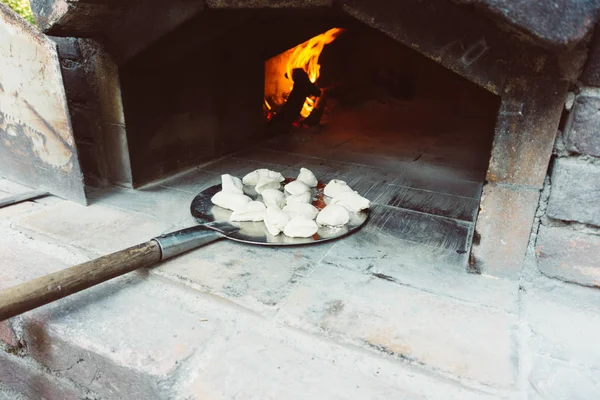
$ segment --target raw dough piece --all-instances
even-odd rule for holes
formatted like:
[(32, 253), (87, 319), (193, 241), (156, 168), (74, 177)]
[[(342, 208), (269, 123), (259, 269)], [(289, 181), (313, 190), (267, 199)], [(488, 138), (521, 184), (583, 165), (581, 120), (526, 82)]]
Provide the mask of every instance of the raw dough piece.
[(332, 199), (330, 204), (336, 204), (345, 207), (348, 211), (353, 212), (358, 212), (362, 210), (370, 208), (370, 201), (362, 196), (355, 192), (345, 192), (338, 195)]
[(318, 183), (318, 181), (313, 173), (309, 170), (305, 168), (301, 168), (300, 173), (296, 181), (300, 181), (304, 183), (310, 187), (316, 187)]
[(262, 202), (256, 201), (247, 202), (246, 205), (240, 209), (233, 212), (230, 218), (231, 221), (263, 221), (265, 216), (266, 207)]
[(228, 193), (233, 193), (244, 194), (243, 189), (243, 182), (239, 178), (226, 174), (221, 175), (222, 181), (222, 191)]
[(308, 192), (312, 192), (311, 191), (310, 187), (305, 183), (297, 180), (291, 182), (284, 186), (285, 191), (292, 195), (296, 195)]
[(298, 216), (291, 219), (285, 227), (283, 231), (286, 236), (291, 237), (307, 238), (312, 236), (318, 231), (318, 227), (316, 223), (311, 219), (306, 218), (301, 216)]
[(284, 195), (281, 191), (274, 189), (264, 189), (261, 194), (264, 203), (267, 207), (276, 207), (280, 209), (286, 205), (286, 199)]
[(267, 207), (264, 222), (268, 232), (273, 236), (277, 236), (285, 227), (290, 220), (290, 216), (277, 207)]
[(255, 191), (260, 194), (265, 190), (268, 189), (279, 189), (281, 185), (280, 184), (277, 180), (275, 180), (268, 178), (260, 178), (255, 187)]
[(345, 181), (333, 179), (326, 185), (324, 190), (324, 194), (329, 197), (335, 197), (342, 193), (348, 192), (352, 192), (352, 189), (347, 185)]
[(310, 192), (306, 192), (300, 194), (287, 196), (286, 200), (287, 204), (296, 203), (310, 203), (312, 198), (312, 194)]
[(285, 212), (293, 218), (298, 216), (302, 216), (309, 219), (315, 219), (318, 213), (318, 211), (315, 207), (310, 204), (306, 203), (290, 203), (284, 207), (283, 210)]
[(258, 169), (244, 176), (242, 180), (245, 185), (255, 186), (261, 178), (266, 178), (280, 182), (284, 182), (284, 177), (279, 172), (273, 171), (266, 169)]
[(344, 207), (340, 205), (334, 204), (333, 205), (329, 205), (322, 209), (318, 215), (316, 221), (319, 225), (332, 226), (343, 226), (349, 222), (350, 216), (348, 210)]
[(247, 203), (251, 201), (251, 198), (245, 195), (237, 193), (230, 193), (222, 191), (218, 192), (211, 198), (211, 202), (216, 205), (223, 208), (235, 211), (240, 209), (244, 207)]

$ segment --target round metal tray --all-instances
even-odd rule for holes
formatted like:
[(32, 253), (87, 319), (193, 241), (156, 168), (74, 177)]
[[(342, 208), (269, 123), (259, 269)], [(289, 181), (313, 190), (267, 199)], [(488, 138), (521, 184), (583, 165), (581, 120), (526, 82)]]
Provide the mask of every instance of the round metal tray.
[[(369, 215), (369, 210), (365, 210), (358, 213), (350, 213), (350, 220), (347, 225), (340, 227), (320, 227), (317, 233), (309, 238), (294, 238), (286, 236), (282, 233), (276, 236), (271, 235), (263, 222), (230, 222), (231, 225), (238, 227), (238, 231), (225, 235), (230, 239), (245, 243), (262, 245), (283, 246), (312, 244), (337, 239), (352, 233), (361, 228), (367, 220)], [(212, 196), (221, 190), (221, 184), (206, 189), (197, 195), (191, 203), (191, 214), (201, 224), (217, 221), (229, 221), (232, 211), (214, 205), (211, 201)], [(318, 199), (312, 205), (326, 204), (328, 199), (322, 194), (322, 190), (313, 189), (313, 195)], [(254, 200), (260, 200), (260, 196), (255, 192), (253, 187), (245, 186), (243, 191)]]

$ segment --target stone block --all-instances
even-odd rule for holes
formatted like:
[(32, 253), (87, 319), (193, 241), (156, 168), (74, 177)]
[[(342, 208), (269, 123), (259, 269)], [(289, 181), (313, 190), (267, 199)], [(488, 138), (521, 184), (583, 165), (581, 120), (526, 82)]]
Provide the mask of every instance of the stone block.
[(287, 298), (290, 292), (312, 273), (315, 264), (332, 246), (328, 243), (310, 246), (281, 248), (254, 246), (224, 240), (209, 245), (167, 262), (151, 270), (151, 274), (157, 274), (201, 290), (227, 299), (239, 305), (264, 315), (272, 315)]
[(44, 206), (40, 204), (32, 201), (23, 202), (0, 208), (0, 221), (6, 222), (15, 218), (17, 218), (23, 215), (31, 212), (36, 211)]
[[(179, 227), (187, 227), (198, 224), (191, 216), (190, 209), (190, 204), (197, 193), (191, 193), (162, 186), (151, 186), (136, 190), (123, 188), (113, 187), (93, 191), (89, 196), (90, 200), (105, 205), (129, 212), (139, 214), (162, 221), (166, 224), (173, 225)], [(200, 184), (198, 192), (204, 189)]]
[(1, 382), (0, 383), (0, 400), (28, 400), (25, 396), (15, 391), (8, 388)]
[(542, 225), (539, 230), (536, 247), (537, 265), (541, 272), (548, 276), (565, 281), (587, 286), (600, 287), (600, 237), (576, 232), (568, 229), (548, 227)]
[(566, 147), (573, 152), (600, 157), (600, 97), (585, 95), (579, 95), (576, 99), (564, 131)]
[(272, 323), (260, 323), (242, 332), (217, 350), (199, 355), (191, 363), (196, 367), (186, 369), (180, 378), (175, 398), (190, 399), (220, 398), (225, 399), (237, 397), (247, 399), (288, 399), (292, 400), (309, 399), (406, 399), (481, 400), (496, 399), (499, 391), (493, 390), (480, 391), (471, 389), (448, 380), (444, 380), (418, 368), (359, 349)]
[(180, 397), (191, 400), (211, 398), (227, 399), (231, 398), (260, 399), (329, 399), (334, 400), (363, 398), (376, 399), (395, 399), (416, 400), (424, 397), (383, 381), (376, 376), (370, 376), (346, 365), (337, 365), (330, 355), (335, 346), (318, 346), (329, 351), (324, 354), (319, 354), (309, 347), (304, 348), (295, 341), (290, 341), (270, 335), (266, 338), (263, 332), (253, 332), (236, 338), (218, 357), (213, 358), (206, 368), (197, 372), (190, 383), (181, 390)]
[(522, 268), (522, 264), (527, 248), (533, 222), (539, 199), (539, 191), (499, 186), (488, 184), (484, 186), (471, 252), (471, 267), (491, 275), (517, 279)]
[(538, 189), (542, 189), (567, 93), (567, 84), (557, 79), (549, 81), (525, 77), (510, 80), (505, 86), (496, 127), (493, 146), (487, 176), (487, 182), (533, 187)]
[(15, 222), (15, 228), (24, 232), (39, 234), (57, 241), (63, 244), (81, 249), (89, 254), (104, 254), (120, 250), (137, 244), (150, 239), (168, 230), (171, 225), (147, 216), (131, 212), (127, 212), (96, 203), (86, 208), (66, 201), (47, 207), (39, 212), (29, 214)]
[(96, 286), (24, 315), (23, 330), (28, 352), (36, 360), (49, 368), (97, 393), (102, 398), (145, 399), (149, 400), (174, 398), (170, 391), (180, 368), (195, 368), (184, 364), (195, 354), (208, 354), (212, 346), (227, 340), (237, 332), (255, 324), (256, 318), (245, 314), (214, 298), (197, 292), (182, 290), (181, 286), (165, 284), (162, 279), (149, 279), (137, 274), (130, 275)]
[(544, 284), (537, 284), (527, 290), (524, 297), (524, 308), (526, 315), (526, 319), (530, 327), (532, 335), (529, 341), (529, 348), (536, 354), (552, 357), (582, 368), (599, 370), (600, 366), (600, 348), (597, 334), (600, 330), (600, 311), (598, 307), (600, 303), (600, 291), (575, 285), (566, 285), (554, 281)]
[(321, 263), (362, 273), (370, 276), (379, 275), (403, 285), (408, 285), (418, 289), (490, 307), (504, 310), (510, 313), (517, 313), (517, 298), (518, 286), (517, 282), (497, 279), (491, 276), (465, 273), (468, 255), (429, 246), (401, 239), (378, 231), (371, 225), (367, 225), (360, 231), (334, 244), (324, 257)]
[[(4, 289), (61, 269), (68, 267), (70, 263), (78, 263), (84, 261), (85, 257), (70, 252), (62, 248), (39, 241), (35, 241), (4, 226), (0, 226), (1, 245), (0, 250), (0, 260), (2, 260), (2, 267), (0, 271), (0, 291)], [(13, 329), (12, 320), (0, 321), (0, 340), (12, 347), (19, 346), (19, 339)]]
[[(88, 393), (80, 391), (67, 381), (55, 377), (38, 369), (25, 359), (6, 353), (0, 350), (0, 383), (12, 391), (19, 393), (28, 399), (61, 400), (78, 400), (88, 398), (94, 398), (92, 393)], [(6, 400), (20, 400), (19, 397), (6, 397)], [(0, 386), (0, 399), (3, 399), (2, 390)]]
[(343, 269), (320, 265), (290, 297), (278, 315), (279, 320), (295, 327), (324, 334), (339, 341), (344, 341), (377, 352), (404, 359), (428, 369), (449, 374), (457, 378), (482, 382), (490, 385), (508, 387), (514, 384), (517, 370), (515, 334), (516, 316), (499, 311), (461, 302), (393, 283), (383, 276), (368, 276)]
[(528, 380), (534, 391), (538, 395), (540, 399), (554, 399), (587, 400), (597, 398), (600, 394), (600, 376), (597, 371), (576, 367), (562, 361), (546, 357), (536, 356)]
[(588, 164), (579, 160), (562, 158), (556, 161), (553, 172), (551, 192), (547, 211), (547, 215), (552, 218), (589, 224), (600, 226), (600, 166)]

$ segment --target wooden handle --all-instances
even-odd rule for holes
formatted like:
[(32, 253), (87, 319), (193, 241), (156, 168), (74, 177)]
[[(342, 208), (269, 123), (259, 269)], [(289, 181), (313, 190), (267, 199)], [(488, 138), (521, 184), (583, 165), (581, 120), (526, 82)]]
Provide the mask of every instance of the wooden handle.
[(0, 321), (4, 320), (49, 303), (113, 278), (143, 267), (152, 265), (161, 259), (161, 251), (157, 242), (152, 240), (147, 242), (62, 270), (10, 288), (0, 293)]

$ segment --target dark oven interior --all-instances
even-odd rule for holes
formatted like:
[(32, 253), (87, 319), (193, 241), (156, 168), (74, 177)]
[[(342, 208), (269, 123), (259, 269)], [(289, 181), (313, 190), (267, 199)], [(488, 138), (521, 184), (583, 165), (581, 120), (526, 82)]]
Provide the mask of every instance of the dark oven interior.
[[(211, 10), (190, 20), (121, 67), (121, 85), (134, 185), (139, 186), (235, 152), (238, 159), (258, 163), (285, 165), (291, 174), (302, 166), (311, 169), (323, 180), (334, 178), (344, 179), (379, 208), (373, 225), (405, 241), (441, 251), (460, 265), (466, 265), (483, 185), (489, 160), (500, 99), (406, 46), (356, 20), (328, 11), (239, 10), (231, 11)], [(321, 94), (308, 118), (295, 114), (292, 121), (276, 124), (278, 114), (294, 84), (285, 73), (294, 47), (333, 29), (340, 28), (335, 38), (323, 47), (318, 60), (320, 74), (315, 83)]]

